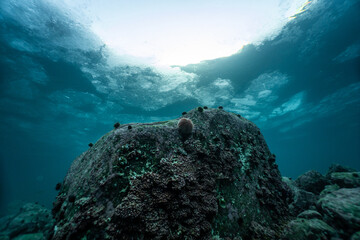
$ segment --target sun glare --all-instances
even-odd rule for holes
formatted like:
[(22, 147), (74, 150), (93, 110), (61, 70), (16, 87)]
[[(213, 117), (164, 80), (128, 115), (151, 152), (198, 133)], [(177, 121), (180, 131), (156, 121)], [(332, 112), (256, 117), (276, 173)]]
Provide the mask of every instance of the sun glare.
[(225, 57), (236, 53), (242, 49), (244, 45), (251, 43), (255, 44), (259, 43), (268, 36), (274, 35), (290, 19), (296, 18), (300, 14), (307, 10), (310, 1), (298, 0), (278, 0), (270, 1), (266, 0), (252, 1), (237, 1), (233, 0), (215, 1), (204, 1), (200, 0), (188, 1), (167, 1), (157, 0), (151, 1), (139, 0), (128, 2), (120, 0), (106, 0), (107, 5), (99, 1), (90, 1), (86, 0), (72, 1), (66, 0), (73, 9), (75, 5), (80, 9), (84, 9), (82, 3), (88, 8), (84, 13), (91, 21), (90, 25), (92, 30), (106, 45), (120, 56), (133, 59), (139, 58), (139, 64), (164, 65), (186, 65), (217, 58)]
[(306, 1), (293, 15), (288, 18), (290, 19), (294, 19), (296, 18), (300, 15), (306, 11), (308, 6), (312, 1)]
[(204, 60), (209, 60), (229, 56), (237, 52), (242, 49), (246, 42), (240, 42), (236, 44), (230, 45), (222, 45), (214, 42), (204, 41), (200, 43), (195, 43), (170, 47), (165, 47), (163, 52), (159, 54), (156, 64), (161, 65), (183, 65), (195, 63), (198, 63)]

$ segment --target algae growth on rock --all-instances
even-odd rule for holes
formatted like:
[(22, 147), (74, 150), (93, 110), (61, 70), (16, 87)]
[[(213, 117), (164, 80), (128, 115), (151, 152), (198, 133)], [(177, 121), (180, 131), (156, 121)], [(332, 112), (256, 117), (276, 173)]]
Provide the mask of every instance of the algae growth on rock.
[[(217, 238), (274, 239), (280, 236), (280, 226), (289, 217), (288, 204), (292, 198), (290, 188), (283, 182), (275, 162), (275, 157), (270, 151), (260, 131), (254, 124), (238, 115), (218, 109), (191, 110), (182, 116), (192, 120), (194, 127), (191, 135), (185, 139), (180, 136), (177, 125), (179, 119), (145, 124), (133, 124), (131, 129), (125, 123), (105, 135), (90, 148), (74, 161), (66, 176), (53, 207), (53, 212), (56, 222), (53, 239), (129, 239), (204, 239)], [(69, 202), (69, 196), (75, 196), (74, 202)]]

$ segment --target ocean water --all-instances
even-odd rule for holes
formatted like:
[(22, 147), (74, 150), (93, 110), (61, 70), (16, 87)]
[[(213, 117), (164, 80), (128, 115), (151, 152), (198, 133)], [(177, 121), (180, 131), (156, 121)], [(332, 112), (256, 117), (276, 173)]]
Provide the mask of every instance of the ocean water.
[(37, 201), (49, 207), (56, 196), (55, 184), (62, 181), (74, 158), (86, 150), (89, 142), (94, 142), (113, 128), (113, 123), (150, 122), (178, 118), (182, 112), (200, 106), (216, 107), (220, 105), (226, 110), (240, 114), (260, 127), (271, 150), (277, 157), (277, 163), (282, 175), (294, 178), (312, 168), (324, 174), (330, 164), (337, 163), (360, 170), (360, 2), (356, 0), (338, 1), (319, 0), (306, 12), (287, 24), (277, 35), (265, 40), (260, 44), (248, 44), (239, 52), (231, 56), (183, 66), (175, 66), (161, 69), (117, 59), (112, 51), (96, 36), (61, 9), (43, 1), (1, 1), (0, 6), (0, 193), (0, 214), (23, 202)]

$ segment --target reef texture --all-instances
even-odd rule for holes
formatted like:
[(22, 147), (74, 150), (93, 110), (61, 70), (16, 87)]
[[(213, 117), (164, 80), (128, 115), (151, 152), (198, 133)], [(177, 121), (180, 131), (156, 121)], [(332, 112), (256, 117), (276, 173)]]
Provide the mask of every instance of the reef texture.
[[(270, 151), (260, 131), (254, 124), (238, 115), (219, 109), (195, 109), (182, 116), (192, 120), (194, 127), (191, 134), (185, 138), (180, 135), (177, 124), (180, 119), (146, 124), (124, 124), (105, 135), (74, 161), (64, 181), (54, 204), (53, 213), (56, 223), (52, 239), (276, 239), (280, 239), (282, 232), (282, 226), (290, 220), (289, 204), (293, 201), (293, 194), (287, 184), (283, 182), (275, 162), (275, 157)], [(322, 225), (318, 228), (329, 228)]]
[(350, 240), (360, 239), (360, 172), (357, 172), (353, 169), (343, 167), (339, 165), (332, 165), (325, 176), (315, 171), (310, 171), (302, 175), (294, 181), (284, 177), (283, 181), (288, 184), (294, 195), (294, 200), (290, 205), (290, 213), (297, 217), (290, 221), (284, 228), (282, 240), (301, 239), (352, 239)]
[(43, 240), (48, 238), (54, 226), (54, 221), (51, 214), (51, 211), (40, 205), (35, 203), (27, 203), (21, 207), (17, 213), (15, 214), (0, 218), (0, 240), (7, 240), (14, 239), (19, 240), (24, 239), (39, 240)]

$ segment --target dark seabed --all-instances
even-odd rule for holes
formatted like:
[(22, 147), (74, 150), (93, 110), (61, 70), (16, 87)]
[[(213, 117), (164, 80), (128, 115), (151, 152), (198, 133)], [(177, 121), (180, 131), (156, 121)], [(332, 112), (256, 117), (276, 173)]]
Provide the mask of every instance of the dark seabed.
[(300, 174), (313, 169), (325, 175), (329, 166), (334, 163), (360, 170), (360, 2), (356, 0), (332, 1), (318, 0), (308, 10), (291, 21), (275, 36), (270, 37), (258, 45), (249, 44), (232, 56), (176, 67), (166, 72), (147, 66), (122, 63), (113, 64), (114, 55), (100, 39), (62, 10), (43, 1), (31, 1), (18, 4), (13, 1), (1, 1), (0, 6), (0, 154), (0, 214), (5, 215), (27, 202), (37, 202), (51, 208), (56, 196), (55, 185), (63, 180), (74, 159), (89, 148), (88, 143), (94, 143), (103, 135), (113, 129), (114, 123), (142, 123), (162, 121), (178, 118), (182, 112), (201, 106), (216, 108), (223, 105), (224, 110), (240, 115), (256, 124), (260, 129), (271, 152), (276, 155), (276, 162), (282, 175), (296, 179)]

